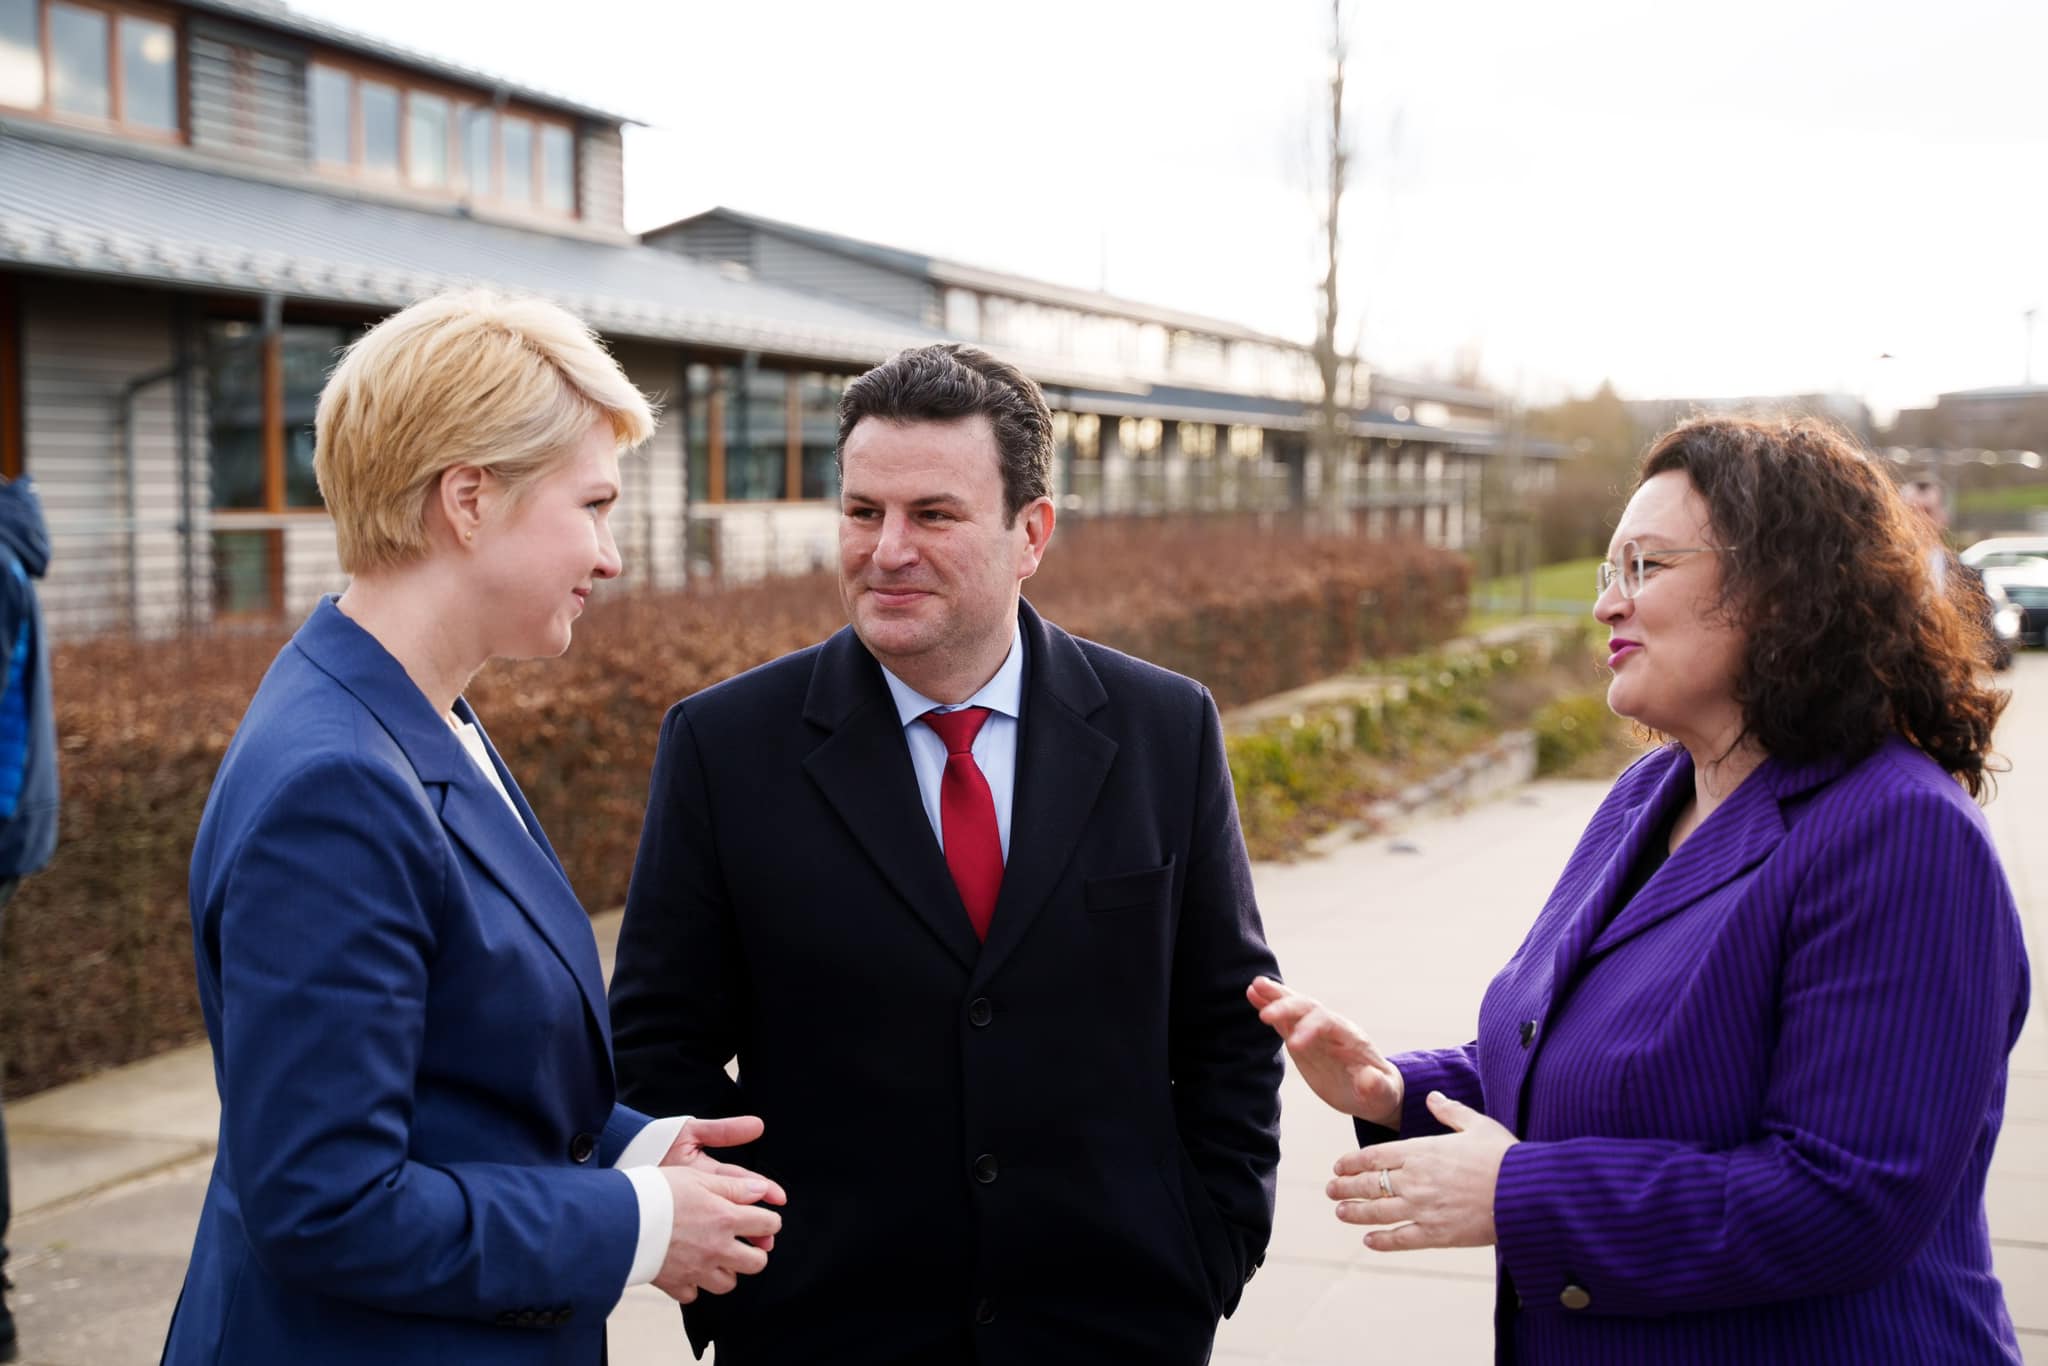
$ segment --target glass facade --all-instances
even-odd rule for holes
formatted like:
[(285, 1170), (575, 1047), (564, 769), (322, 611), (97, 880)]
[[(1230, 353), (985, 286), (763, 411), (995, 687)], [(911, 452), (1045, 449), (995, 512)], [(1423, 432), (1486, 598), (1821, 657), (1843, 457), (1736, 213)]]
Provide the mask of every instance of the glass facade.
[(706, 364), (690, 364), (686, 371), (686, 451), (688, 498), (692, 504), (708, 502), (711, 497), (710, 474), (711, 455), (709, 443), (713, 370)]
[[(248, 322), (223, 322), (209, 327), (208, 410), (211, 426), (209, 446), (213, 507), (225, 510), (266, 511), (265, 494), (262, 355), (260, 329)], [(313, 472), (314, 433), (313, 420), (319, 392), (351, 333), (344, 327), (289, 324), (282, 329), (282, 364), (284, 387), (284, 467), (282, 475), (285, 508), (317, 508), (322, 506)]]
[(504, 198), (516, 202), (527, 202), (533, 198), (534, 125), (529, 119), (507, 116), (498, 121), (502, 146), (502, 193)]
[(447, 100), (439, 96), (414, 92), (407, 96), (407, 172), (409, 181), (416, 186), (439, 188), (448, 185), (451, 108)]
[(55, 2), (49, 8), (49, 40), (51, 63), (51, 100), (57, 113), (103, 120), (112, 118), (108, 20), (106, 13)]
[(273, 613), (280, 605), (273, 601), (272, 585), (275, 581), (276, 558), (280, 551), (276, 534), (268, 531), (225, 531), (212, 534), (212, 585), (215, 610), (224, 615), (255, 615)]
[(813, 500), (837, 499), (838, 481), (835, 460), (839, 401), (848, 380), (843, 376), (806, 372), (798, 377), (801, 442), (800, 498)]
[(546, 124), (540, 128), (543, 203), (548, 209), (572, 214), (576, 204), (574, 140), (570, 130), (560, 125)]
[(464, 173), (468, 190), (474, 197), (491, 198), (497, 194), (497, 180), (495, 164), (495, 115), (489, 108), (471, 107), (464, 110), (462, 116), (462, 137)]
[(122, 120), (128, 125), (173, 133), (178, 127), (177, 82), (177, 46), (175, 32), (165, 23), (123, 15), (119, 21), (121, 46)]
[(401, 100), (398, 88), (378, 82), (360, 80), (358, 87), (362, 133), (361, 165), (368, 171), (395, 176), (399, 172), (401, 154), (400, 139)]
[(352, 78), (346, 73), (333, 68), (316, 65), (309, 68), (308, 89), (308, 107), (312, 148), (316, 161), (344, 165), (352, 160)]
[(728, 501), (772, 501), (786, 498), (788, 447), (788, 375), (781, 371), (732, 367), (726, 371), (725, 493)]
[(40, 0), (0, 0), (0, 104), (33, 108), (41, 105), (44, 98), (44, 75), (40, 26)]

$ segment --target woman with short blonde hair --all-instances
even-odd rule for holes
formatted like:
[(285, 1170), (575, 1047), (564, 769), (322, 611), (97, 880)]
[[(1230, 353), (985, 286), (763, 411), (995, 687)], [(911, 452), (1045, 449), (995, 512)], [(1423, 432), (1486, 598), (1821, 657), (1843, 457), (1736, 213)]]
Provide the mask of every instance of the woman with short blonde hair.
[(222, 763), (195, 842), (191, 883), (196, 967), (223, 1110), (215, 1168), (164, 1357), (173, 1366), (226, 1362), (357, 1363), (523, 1362), (586, 1366), (602, 1360), (606, 1315), (628, 1285), (650, 1282), (685, 1302), (762, 1268), (778, 1222), (779, 1187), (702, 1151), (752, 1140), (759, 1120), (652, 1120), (616, 1102), (604, 987), (590, 924), (520, 790), (460, 693), (487, 660), (560, 655), (594, 587), (623, 569), (607, 520), (619, 494), (619, 452), (651, 435), (653, 410), (585, 325), (545, 301), (474, 291), (432, 297), (385, 320), (348, 349), (323, 392), (316, 420), (316, 472), (335, 524), (348, 590), (319, 604), (266, 675)]

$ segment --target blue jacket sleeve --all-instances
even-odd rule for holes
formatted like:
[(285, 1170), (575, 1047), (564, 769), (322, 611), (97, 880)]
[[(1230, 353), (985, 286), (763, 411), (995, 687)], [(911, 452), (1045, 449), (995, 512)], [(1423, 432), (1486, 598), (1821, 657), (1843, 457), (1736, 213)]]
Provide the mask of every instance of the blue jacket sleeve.
[(478, 1134), (476, 1160), (428, 1165), (411, 1156), (415, 1079), (428, 1021), (428, 989), (439, 915), (455, 874), (441, 825), (418, 791), (395, 773), (349, 758), (318, 759), (285, 778), (218, 872), (219, 1057), (224, 1156), (255, 1256), (280, 1281), (396, 1312), (487, 1319), (524, 1307), (568, 1305), (602, 1317), (616, 1303), (627, 1275), (639, 1226), (632, 1182), (620, 1171), (492, 1162), (490, 1134)]
[(1760, 1131), (1752, 1141), (1720, 1151), (1664, 1140), (1594, 1137), (1517, 1144), (1505, 1156), (1494, 1200), (1500, 1255), (1529, 1302), (1554, 1303), (1568, 1280), (1589, 1289), (1593, 1314), (1650, 1315), (1710, 1310), (1864, 1289), (1897, 1272), (1920, 1252), (1953, 1202), (1978, 1148), (1993, 1137), (2006, 1060), (2025, 1002), (2025, 959), (2011, 897), (1987, 836), (1966, 808), (1923, 789), (1871, 806), (1818, 847), (1790, 909), (1779, 986), (1779, 1034), (1769, 1063)]

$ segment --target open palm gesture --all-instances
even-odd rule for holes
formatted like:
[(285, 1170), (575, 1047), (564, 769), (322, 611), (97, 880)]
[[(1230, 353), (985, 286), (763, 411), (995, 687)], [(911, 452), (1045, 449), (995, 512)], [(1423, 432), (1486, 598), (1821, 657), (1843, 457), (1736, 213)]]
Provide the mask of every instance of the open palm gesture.
[(1246, 995), (1263, 1020), (1280, 1035), (1297, 1069), (1320, 1099), (1337, 1111), (1391, 1129), (1399, 1129), (1404, 1089), (1402, 1075), (1355, 1024), (1323, 1007), (1317, 1000), (1261, 975), (1248, 986)]

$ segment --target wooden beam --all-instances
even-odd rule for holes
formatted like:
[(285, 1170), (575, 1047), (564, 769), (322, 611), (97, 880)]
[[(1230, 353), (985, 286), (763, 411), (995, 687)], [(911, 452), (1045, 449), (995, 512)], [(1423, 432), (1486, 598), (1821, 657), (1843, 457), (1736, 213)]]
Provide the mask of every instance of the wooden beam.
[(261, 412), (263, 508), (268, 512), (281, 514), (285, 509), (285, 441), (284, 384), (281, 329), (271, 328), (263, 336), (260, 354), (262, 395)]
[(723, 381), (725, 367), (713, 365), (707, 401), (707, 457), (708, 463), (707, 502), (718, 503), (726, 502), (726, 486), (725, 395)]

